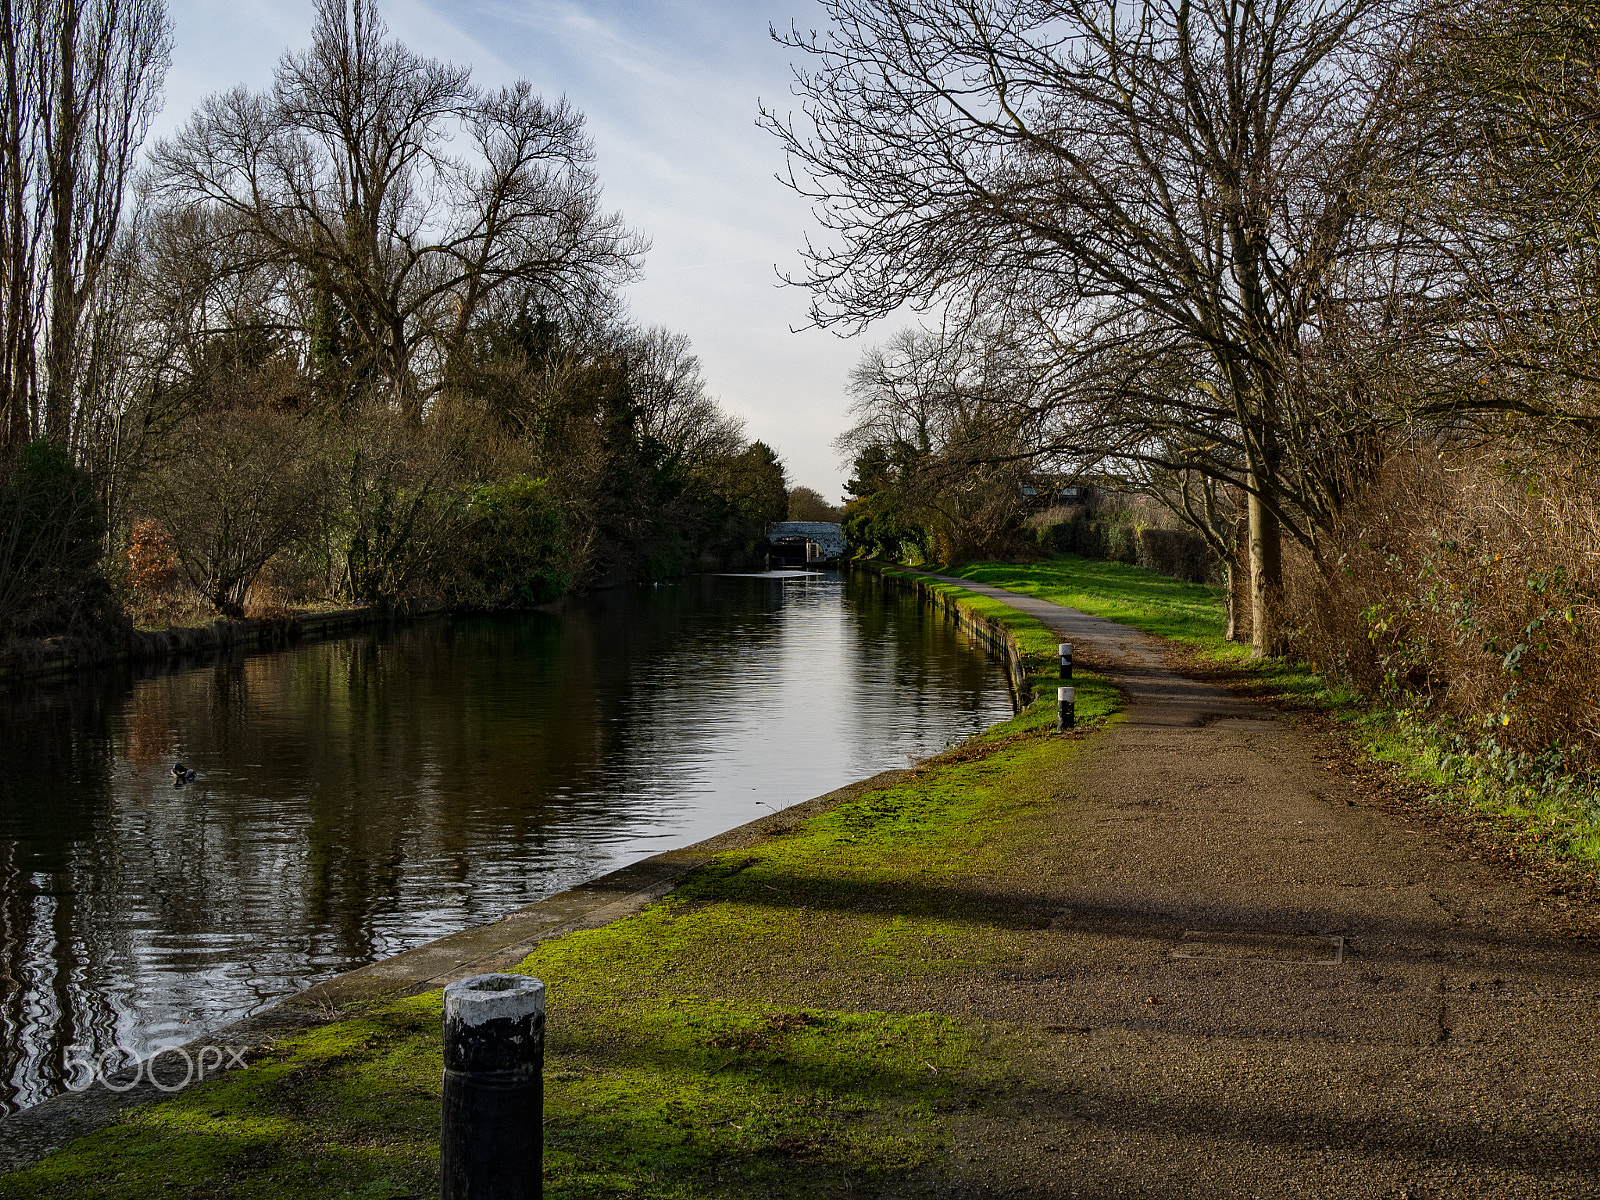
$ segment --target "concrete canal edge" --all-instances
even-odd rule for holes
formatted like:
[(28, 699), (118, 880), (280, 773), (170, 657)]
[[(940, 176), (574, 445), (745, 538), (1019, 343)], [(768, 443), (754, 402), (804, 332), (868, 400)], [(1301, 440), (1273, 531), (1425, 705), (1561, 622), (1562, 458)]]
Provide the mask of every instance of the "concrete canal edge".
[(907, 572), (912, 570), (872, 560), (857, 560), (851, 564), (851, 569), (877, 576), (888, 590), (911, 591), (924, 604), (940, 612), (960, 629), (968, 633), (1005, 667), (1015, 706), (1019, 712), (1031, 702), (1028, 662), (1011, 632), (1000, 622), (972, 610), (958, 598), (937, 589), (931, 579)]
[(0, 664), (0, 693), (27, 683), (61, 682), (84, 673), (124, 664), (153, 664), (228, 651), (272, 651), (300, 643), (338, 638), (371, 627), (446, 615), (448, 610), (393, 611), (364, 607), (320, 612), (296, 612), (282, 617), (238, 620), (218, 619), (205, 625), (133, 632), (125, 647), (103, 655), (82, 654), (57, 639), (37, 644), (32, 650)]
[[(0, 1120), (0, 1172), (34, 1164), (56, 1148), (114, 1122), (130, 1108), (155, 1101), (262, 1055), (280, 1040), (312, 1027), (335, 1023), (363, 1007), (435, 990), (466, 976), (512, 969), (545, 940), (602, 926), (637, 913), (671, 893), (683, 878), (721, 853), (751, 848), (789, 831), (798, 823), (872, 791), (892, 786), (911, 775), (909, 770), (888, 770), (817, 797), (777, 811), (686, 847), (659, 853), (505, 915), (491, 923), (465, 929), (332, 978), (284, 999), (262, 1012), (217, 1029), (110, 1079), (115, 1088), (96, 1083), (83, 1091), (64, 1093)], [(975, 612), (919, 577), (886, 572), (885, 564), (859, 562), (853, 566), (875, 575), (890, 589), (910, 591), (971, 635), (1005, 666), (1018, 710), (1028, 701), (1026, 659), (1006, 626)]]

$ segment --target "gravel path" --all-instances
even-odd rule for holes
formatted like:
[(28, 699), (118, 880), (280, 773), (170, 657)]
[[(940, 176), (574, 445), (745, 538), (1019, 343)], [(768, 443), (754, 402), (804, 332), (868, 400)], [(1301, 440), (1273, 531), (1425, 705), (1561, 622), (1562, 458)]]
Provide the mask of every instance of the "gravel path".
[(1253, 704), (1168, 671), (1160, 642), (1124, 626), (979, 583), (947, 580), (1025, 611), (1074, 644), (1076, 658), (1128, 690), (1128, 714), (1065, 767), (1019, 861), (983, 885), (999, 907), (1035, 916), (1029, 961), (961, 978), (883, 983), (885, 1006), (934, 1009), (1010, 1031), (1036, 1075), (1034, 1088), (1008, 1098), (1010, 1120), (953, 1122), (958, 1175), (949, 1194), (1060, 1197), (1600, 1197), (1596, 1054), (1600, 956), (1532, 893), (1481, 862), (1451, 860), (1447, 846), (1373, 804), (1318, 737)]

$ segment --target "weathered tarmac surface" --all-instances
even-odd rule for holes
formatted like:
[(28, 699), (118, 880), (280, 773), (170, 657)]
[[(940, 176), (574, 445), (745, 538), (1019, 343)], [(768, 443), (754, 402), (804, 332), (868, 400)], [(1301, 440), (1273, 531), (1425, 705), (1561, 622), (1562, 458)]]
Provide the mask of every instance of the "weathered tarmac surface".
[(1075, 646), (1075, 656), (1130, 692), (1127, 719), (1092, 741), (1060, 780), (1059, 802), (1043, 815), (1031, 858), (980, 884), (1010, 927), (1031, 913), (1037, 932), (1025, 967), (908, 982), (873, 1001), (1009, 1025), (1034, 1043), (1037, 1085), (1015, 1098), (1015, 1123), (974, 1122), (959, 1130), (954, 1194), (1025, 1197), (1600, 1197), (1595, 1028), (1600, 1025), (1600, 955), (1527, 890), (1481, 862), (1451, 861), (1444, 848), (1368, 801), (1316, 738), (1260, 707), (1167, 670), (1160, 642), (1123, 626), (981, 584), (948, 580), (1026, 611)]

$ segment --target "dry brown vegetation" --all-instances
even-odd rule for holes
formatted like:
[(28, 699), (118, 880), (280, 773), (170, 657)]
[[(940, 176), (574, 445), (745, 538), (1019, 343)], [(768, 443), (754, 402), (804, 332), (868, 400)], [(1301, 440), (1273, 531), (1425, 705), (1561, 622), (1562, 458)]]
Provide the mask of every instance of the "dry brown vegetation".
[(1447, 453), (1413, 448), (1390, 458), (1361, 502), (1350, 507), (1321, 551), (1321, 562), (1297, 555), (1290, 572), (1297, 652), (1364, 688), (1429, 708), (1518, 751), (1540, 751), (1557, 744), (1573, 748), (1592, 763), (1600, 748), (1600, 534), (1597, 476), (1588, 464), (1544, 457), (1518, 462), (1481, 450)]

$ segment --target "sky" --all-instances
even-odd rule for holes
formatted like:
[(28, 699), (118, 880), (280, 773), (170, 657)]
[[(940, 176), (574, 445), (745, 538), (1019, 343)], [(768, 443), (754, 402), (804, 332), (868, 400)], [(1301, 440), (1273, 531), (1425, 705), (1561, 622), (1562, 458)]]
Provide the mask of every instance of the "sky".
[[(378, 0), (392, 33), (416, 51), (472, 67), (477, 83), (494, 86), (524, 76), (547, 98), (564, 93), (587, 117), (606, 203), (652, 241), (642, 280), (626, 291), (634, 320), (683, 332), (690, 337), (713, 395), (747, 423), (747, 434), (772, 444), (788, 467), (789, 479), (838, 500), (845, 476), (830, 442), (848, 425), (847, 372), (867, 347), (892, 331), (876, 327), (851, 340), (805, 326), (809, 296), (803, 289), (779, 285), (778, 271), (799, 269), (798, 249), (814, 226), (807, 204), (773, 178), (785, 168), (778, 140), (756, 127), (758, 99), (783, 112), (799, 108), (791, 93), (791, 52), (768, 37), (768, 26), (816, 28), (823, 16), (813, 0)], [(312, 0), (168, 0), (176, 41), (157, 136), (176, 130), (207, 95), (240, 83), (262, 89), (283, 51), (309, 43)]]

